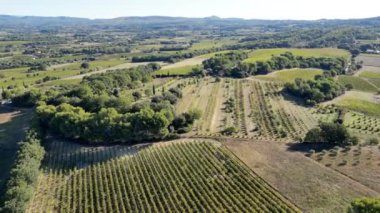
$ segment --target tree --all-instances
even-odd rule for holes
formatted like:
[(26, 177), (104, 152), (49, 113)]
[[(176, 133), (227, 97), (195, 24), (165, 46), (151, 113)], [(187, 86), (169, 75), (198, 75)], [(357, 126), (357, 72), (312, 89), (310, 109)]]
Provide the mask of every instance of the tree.
[(321, 136), (325, 141), (329, 143), (344, 144), (348, 143), (350, 136), (347, 129), (342, 125), (341, 124), (329, 123), (321, 123), (319, 127), (320, 127), (321, 131)]
[(201, 111), (197, 109), (193, 109), (195, 110), (191, 110), (188, 112), (182, 113), (182, 114), (177, 116), (172, 122), (171, 125), (176, 132), (181, 134), (182, 133), (190, 132), (195, 121), (196, 120), (198, 120), (201, 116)]
[(80, 67), (82, 69), (89, 69), (90, 65), (88, 62), (83, 62)]
[(358, 139), (355, 137), (351, 136), (346, 128), (346, 127), (341, 124), (337, 123), (321, 123), (318, 128), (314, 128), (308, 131), (303, 141), (306, 142), (319, 142), (332, 144), (343, 145), (355, 145), (358, 143)]
[(353, 213), (376, 213), (380, 212), (380, 198), (365, 198), (361, 199), (357, 199), (351, 202), (351, 205), (348, 211), (348, 212)]

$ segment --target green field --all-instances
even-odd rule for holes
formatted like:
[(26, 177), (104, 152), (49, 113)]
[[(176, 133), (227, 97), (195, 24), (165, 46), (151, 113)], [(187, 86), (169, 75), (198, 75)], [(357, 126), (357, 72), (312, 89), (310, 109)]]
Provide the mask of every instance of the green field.
[(359, 77), (368, 78), (380, 78), (380, 72), (370, 71), (364, 71), (360, 73), (359, 76)]
[(367, 115), (376, 116), (380, 116), (380, 104), (378, 104), (371, 102), (368, 101), (351, 98), (346, 98), (348, 99), (344, 99), (337, 101), (336, 105), (341, 106), (351, 110), (363, 113)]
[[(28, 73), (28, 67), (0, 70), (0, 75), (2, 75), (2, 78), (0, 78), (0, 87), (6, 87), (11, 85), (15, 85), (20, 86), (24, 84), (35, 84), (37, 80), (40, 80), (47, 76), (52, 77), (64, 78), (72, 76), (79, 75), (81, 71), (80, 64), (82, 63), (73, 63), (71, 64), (63, 65), (56, 68), (50, 68), (46, 71), (40, 71), (36, 72)], [(104, 60), (100, 60), (89, 62), (90, 66), (90, 70), (94, 71), (109, 68), (126, 62), (117, 58), (118, 59), (114, 59)]]
[(283, 48), (277, 48), (273, 49), (262, 49), (254, 50), (250, 53), (250, 57), (244, 61), (248, 63), (253, 63), (259, 61), (266, 61), (270, 60), (273, 55), (279, 55), (286, 52), (290, 52), (297, 56), (310, 57), (343, 57), (348, 58), (350, 55), (350, 53), (344, 50), (334, 48), (330, 48), (308, 49), (297, 49), (293, 48), (289, 49)]
[(271, 73), (267, 75), (261, 75), (254, 77), (256, 78), (264, 80), (278, 81), (285, 82), (293, 82), (297, 78), (301, 78), (307, 80), (313, 80), (315, 76), (323, 73), (323, 71), (322, 70), (312, 69), (292, 69), (290, 70), (286, 70), (276, 71)]
[(227, 39), (213, 40), (201, 40), (200, 42), (194, 43), (190, 49), (193, 50), (209, 49), (213, 48), (217, 48), (221, 47), (225, 45), (230, 45), (235, 43), (238, 41), (235, 41), (230, 38), (225, 38)]
[(352, 85), (354, 90), (357, 90), (367, 92), (376, 92), (379, 90), (375, 86), (364, 79), (354, 76), (339, 76), (338, 78), (338, 82), (343, 85), (351, 84)]
[(359, 76), (363, 78), (366, 78), (367, 80), (378, 88), (379, 91), (380, 89), (380, 72), (370, 71), (364, 71), (360, 73)]
[(367, 80), (370, 82), (378, 88), (379, 88), (379, 92), (380, 90), (380, 78), (372, 78)]
[(155, 75), (187, 75), (191, 73), (192, 69), (196, 67), (198, 65), (191, 66), (193, 65), (188, 65), (190, 66), (185, 66), (176, 68), (166, 69), (162, 69), (156, 72), (155, 71)]
[(29, 41), (0, 41), (0, 47), (3, 46), (16, 45), (20, 45), (29, 43)]

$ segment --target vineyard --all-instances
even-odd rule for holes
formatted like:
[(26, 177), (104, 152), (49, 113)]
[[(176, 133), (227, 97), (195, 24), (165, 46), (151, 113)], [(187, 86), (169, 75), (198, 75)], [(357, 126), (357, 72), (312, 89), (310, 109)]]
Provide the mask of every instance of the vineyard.
[(114, 146), (110, 147), (82, 147), (67, 142), (57, 141), (52, 143), (44, 163), (44, 174), (40, 176), (35, 194), (28, 207), (27, 212), (201, 212), (299, 212), (299, 210), (244, 165), (225, 147), (215, 141), (193, 141), (171, 142), (131, 147)]
[(197, 108), (204, 112), (201, 120), (196, 123), (193, 131), (196, 135), (203, 136), (221, 136), (224, 129), (228, 127), (233, 127), (237, 130), (231, 137), (270, 140), (289, 140), (301, 137), (311, 128), (317, 124), (316, 119), (312, 116), (307, 108), (295, 104), (289, 97), (285, 96), (281, 93), (282, 88), (281, 84), (270, 82), (260, 81), (249, 79), (242, 80), (232, 79), (222, 79), (218, 81), (212, 78), (200, 80), (196, 84), (188, 85), (184, 90), (184, 99), (180, 101), (177, 106), (177, 112), (181, 112), (193, 108)]

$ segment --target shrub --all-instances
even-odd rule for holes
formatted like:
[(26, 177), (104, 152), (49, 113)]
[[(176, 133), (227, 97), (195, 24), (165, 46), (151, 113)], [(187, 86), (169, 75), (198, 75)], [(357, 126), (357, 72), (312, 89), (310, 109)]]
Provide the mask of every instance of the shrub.
[(379, 140), (376, 138), (372, 138), (368, 140), (368, 144), (371, 145), (378, 145), (379, 144)]
[(224, 129), (220, 132), (224, 135), (231, 135), (238, 132), (238, 130), (234, 127), (228, 127)]

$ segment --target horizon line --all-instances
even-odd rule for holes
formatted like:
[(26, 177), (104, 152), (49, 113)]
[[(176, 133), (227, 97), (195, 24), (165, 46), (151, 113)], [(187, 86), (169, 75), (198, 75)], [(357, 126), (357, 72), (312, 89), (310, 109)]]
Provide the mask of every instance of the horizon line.
[(312, 21), (333, 20), (354, 20), (367, 19), (380, 18), (380, 16), (374, 16), (358, 18), (329, 18), (307, 19), (277, 19), (255, 18), (233, 17), (221, 17), (216, 15), (204, 16), (195, 16), (191, 17), (187, 16), (181, 16), (159, 15), (152, 15), (130, 16), (122, 16), (103, 18), (96, 18), (86, 17), (74, 16), (56, 15), (58, 16), (40, 15), (24, 15), (4, 14), (0, 14), (0, 16), (6, 16), (23, 18), (28, 17), (52, 18), (75, 18), (79, 19), (96, 20), (111, 20), (121, 18), (143, 18), (154, 17), (175, 18), (197, 19), (215, 18), (222, 19), (237, 19), (249, 21), (252, 20), (273, 21)]

